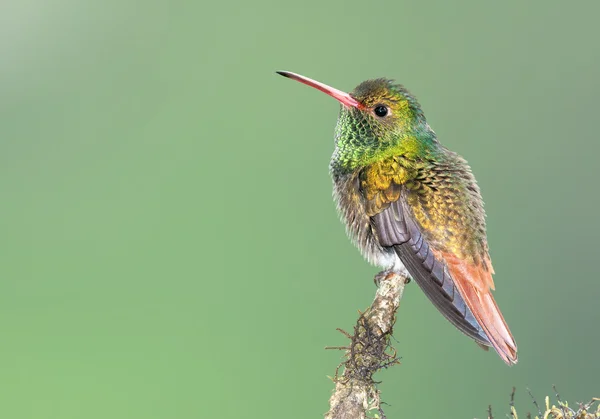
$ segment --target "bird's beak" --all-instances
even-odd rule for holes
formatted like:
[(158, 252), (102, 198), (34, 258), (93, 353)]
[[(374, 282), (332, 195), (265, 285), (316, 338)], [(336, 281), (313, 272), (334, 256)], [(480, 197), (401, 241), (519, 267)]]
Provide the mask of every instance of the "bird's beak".
[(348, 108), (352, 107), (359, 108), (361, 107), (361, 104), (349, 94), (329, 86), (304, 76), (299, 75), (291, 72), (283, 71), (277, 71), (277, 73), (285, 77), (295, 80), (312, 87), (317, 89), (338, 100), (341, 104)]

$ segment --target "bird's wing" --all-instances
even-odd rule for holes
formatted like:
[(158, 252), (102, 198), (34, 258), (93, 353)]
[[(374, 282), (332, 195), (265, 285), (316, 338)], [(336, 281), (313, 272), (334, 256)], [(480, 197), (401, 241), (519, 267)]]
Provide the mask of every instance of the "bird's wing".
[(394, 202), (386, 209), (372, 217), (376, 233), (382, 246), (393, 247), (411, 275), (429, 298), (444, 316), (461, 331), (478, 342), (486, 345), (490, 345), (488, 338), (459, 293), (444, 261), (436, 258), (428, 243), (424, 238), (414, 220), (406, 216), (401, 199)]
[[(493, 288), (492, 269), (487, 252), (487, 242), (482, 244), (483, 253), (478, 257), (473, 257), (466, 251), (462, 254), (449, 245), (461, 239), (466, 242), (461, 245), (466, 249), (477, 248), (476, 244), (470, 243), (466, 236), (453, 234), (449, 229), (433, 216), (424, 219), (422, 213), (415, 214), (415, 202), (422, 201), (422, 189), (416, 192), (412, 189), (414, 185), (399, 185), (391, 181), (378, 182), (374, 187), (363, 182), (363, 194), (365, 198), (367, 214), (371, 215), (371, 220), (374, 231), (382, 246), (393, 248), (420, 287), (443, 315), (460, 330), (480, 344), (493, 347), (507, 364), (513, 364), (517, 362), (516, 344), (492, 296), (490, 288)], [(477, 207), (480, 203), (476, 202), (471, 206), (467, 203), (466, 207)], [(479, 191), (475, 188), (474, 193), (479, 197)]]

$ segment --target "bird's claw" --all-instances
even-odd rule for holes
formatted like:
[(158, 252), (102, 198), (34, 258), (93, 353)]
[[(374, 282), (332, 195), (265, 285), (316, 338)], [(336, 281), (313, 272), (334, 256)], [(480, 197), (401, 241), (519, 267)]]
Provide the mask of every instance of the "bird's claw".
[(375, 286), (379, 287), (382, 281), (389, 279), (396, 273), (390, 270), (384, 270), (386, 271), (382, 271), (375, 275), (374, 280)]
[[(380, 272), (374, 276), (374, 282), (377, 287), (379, 287), (382, 281), (390, 279), (395, 275), (399, 275), (401, 274), (392, 270), (385, 270)], [(411, 282), (411, 280), (410, 276), (407, 276), (404, 283), (407, 284)]]

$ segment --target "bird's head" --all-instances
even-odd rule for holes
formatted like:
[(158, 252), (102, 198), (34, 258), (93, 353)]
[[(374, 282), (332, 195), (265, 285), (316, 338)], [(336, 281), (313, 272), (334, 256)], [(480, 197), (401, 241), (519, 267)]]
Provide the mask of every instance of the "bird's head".
[(353, 170), (392, 155), (403, 155), (412, 160), (422, 154), (436, 141), (435, 136), (427, 124), (420, 106), (415, 97), (401, 85), (387, 79), (368, 80), (358, 85), (351, 93), (347, 93), (295, 73), (280, 71), (279, 74), (320, 90), (338, 100), (342, 105), (336, 129), (336, 153), (333, 164), (337, 164), (342, 171)]

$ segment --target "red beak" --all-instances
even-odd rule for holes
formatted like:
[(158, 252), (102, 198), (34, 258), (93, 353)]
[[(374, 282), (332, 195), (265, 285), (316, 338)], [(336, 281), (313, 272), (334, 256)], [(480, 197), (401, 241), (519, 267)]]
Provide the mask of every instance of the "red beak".
[(348, 108), (352, 107), (359, 108), (361, 107), (361, 104), (347, 93), (334, 88), (304, 76), (299, 75), (291, 72), (283, 71), (277, 71), (277, 73), (285, 77), (295, 80), (312, 87), (317, 89), (338, 100), (341, 104)]

